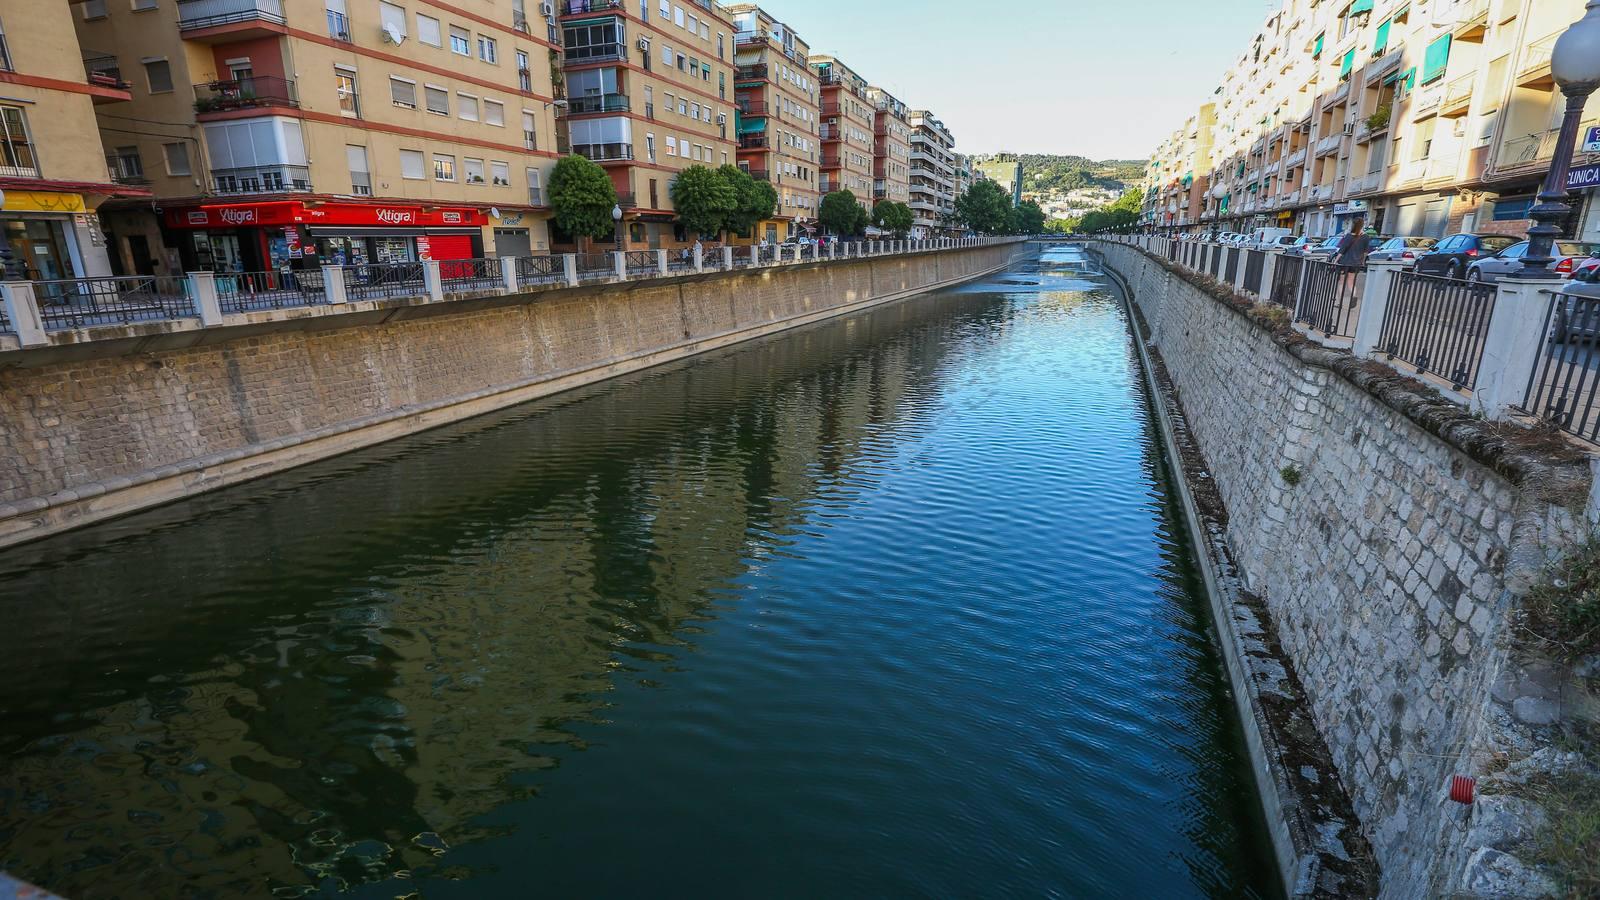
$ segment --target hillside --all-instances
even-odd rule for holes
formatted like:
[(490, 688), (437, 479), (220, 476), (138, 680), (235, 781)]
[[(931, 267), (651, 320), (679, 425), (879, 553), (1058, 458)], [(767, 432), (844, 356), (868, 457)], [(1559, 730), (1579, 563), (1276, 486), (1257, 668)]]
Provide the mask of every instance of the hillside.
[[(1045, 194), (1063, 194), (1085, 188), (1096, 188), (1118, 192), (1139, 181), (1145, 167), (1144, 160), (1111, 160), (1097, 161), (1074, 155), (1020, 154), (1024, 169), (1024, 191)], [(1020, 155), (1003, 153), (985, 157), (977, 163), (979, 168), (996, 181), (1009, 186), (1015, 162)]]

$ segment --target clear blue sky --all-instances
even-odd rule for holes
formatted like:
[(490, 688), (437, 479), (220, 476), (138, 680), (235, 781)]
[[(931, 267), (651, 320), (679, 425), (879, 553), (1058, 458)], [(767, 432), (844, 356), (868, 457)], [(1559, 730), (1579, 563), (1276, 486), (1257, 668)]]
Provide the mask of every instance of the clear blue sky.
[(760, 0), (764, 9), (794, 28), (816, 53), (834, 53), (871, 82), (884, 86), (914, 108), (929, 108), (953, 130), (962, 153), (1006, 151), (1075, 154), (1096, 158), (1144, 158), (1214, 90), (1228, 65), (1275, 5), (1267, 0), (1004, 0)]

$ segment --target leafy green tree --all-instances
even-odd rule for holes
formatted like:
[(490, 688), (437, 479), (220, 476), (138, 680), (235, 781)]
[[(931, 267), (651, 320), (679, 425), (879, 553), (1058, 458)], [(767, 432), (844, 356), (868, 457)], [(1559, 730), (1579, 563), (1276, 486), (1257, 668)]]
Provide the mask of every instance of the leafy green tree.
[(1126, 227), (1137, 223), (1142, 209), (1142, 195), (1136, 190), (1128, 190), (1115, 203), (1087, 213), (1072, 226), (1073, 232), (1090, 233)]
[(582, 156), (570, 155), (559, 160), (552, 171), (549, 183), (550, 201), (556, 224), (563, 231), (575, 237), (601, 238), (611, 236), (616, 228), (611, 214), (618, 201), (614, 185), (603, 168)]
[(866, 228), (871, 222), (871, 216), (868, 212), (865, 207), (858, 203), (855, 208), (850, 233), (851, 236), (858, 236), (864, 234)]
[(1042, 233), (1045, 229), (1046, 215), (1040, 206), (1032, 201), (1025, 201), (1020, 205), (1014, 208), (1011, 212), (1012, 224), (1010, 229), (1013, 234), (1033, 234)]
[(722, 227), (731, 233), (746, 234), (759, 222), (772, 216), (777, 206), (777, 193), (770, 183), (755, 180), (746, 172), (731, 164), (725, 164), (717, 169), (716, 173), (731, 188), (734, 198), (733, 204), (725, 218)]
[(678, 220), (689, 233), (701, 235), (715, 234), (724, 228), (738, 201), (737, 191), (720, 173), (702, 165), (694, 165), (681, 170), (671, 184), (670, 194)]
[(955, 202), (956, 219), (975, 232), (982, 234), (998, 234), (1006, 232), (1011, 227), (1011, 197), (995, 182), (984, 179), (974, 182)]
[(856, 233), (858, 224), (862, 220), (863, 211), (855, 195), (850, 190), (835, 190), (824, 196), (819, 207), (818, 217), (820, 222), (829, 234), (847, 236)]
[(914, 220), (913, 213), (907, 204), (882, 199), (875, 205), (873, 213), (873, 222), (881, 229), (902, 237), (910, 231)]

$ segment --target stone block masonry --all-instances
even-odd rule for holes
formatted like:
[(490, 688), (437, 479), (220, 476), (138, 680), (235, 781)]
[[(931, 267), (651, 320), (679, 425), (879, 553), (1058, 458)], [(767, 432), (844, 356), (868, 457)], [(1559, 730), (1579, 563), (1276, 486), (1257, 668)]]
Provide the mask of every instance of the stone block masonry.
[(1007, 266), (1019, 245), (1001, 244), (859, 260), (801, 264), (437, 303), (413, 299), (226, 316), (222, 327), (198, 329), (191, 324), (160, 323), (89, 330), (43, 348), (0, 350), (0, 545), (17, 543), (295, 466), (584, 384), (982, 276)]
[(1526, 452), (1496, 437), (1498, 426), (1474, 421), (1446, 401), (1408, 390), (1395, 373), (1378, 374), (1348, 354), (1294, 342), (1133, 247), (1101, 244), (1107, 263), (1126, 280), (1151, 330), (1149, 344), (1158, 352), (1225, 509), (1226, 541), (1246, 590), (1261, 596), (1380, 867), (1381, 896), (1400, 898), (1451, 896), (1461, 889), (1468, 808), (1447, 800), (1448, 776), (1482, 772), (1493, 748), (1491, 688), (1508, 661), (1514, 603), (1550, 555), (1580, 539), (1591, 523), (1587, 464), (1570, 454)]

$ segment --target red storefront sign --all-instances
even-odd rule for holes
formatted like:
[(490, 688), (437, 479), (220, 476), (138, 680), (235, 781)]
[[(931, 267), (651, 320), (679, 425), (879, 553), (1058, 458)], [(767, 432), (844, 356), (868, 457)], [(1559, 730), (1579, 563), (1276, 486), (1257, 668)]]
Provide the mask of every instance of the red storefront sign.
[(276, 201), (263, 203), (213, 204), (185, 209), (170, 209), (165, 212), (166, 224), (173, 228), (206, 229), (296, 225), (424, 228), (429, 227), (481, 227), (489, 222), (485, 211), (469, 208), (425, 208), (420, 206), (334, 202), (313, 205), (299, 201)]

